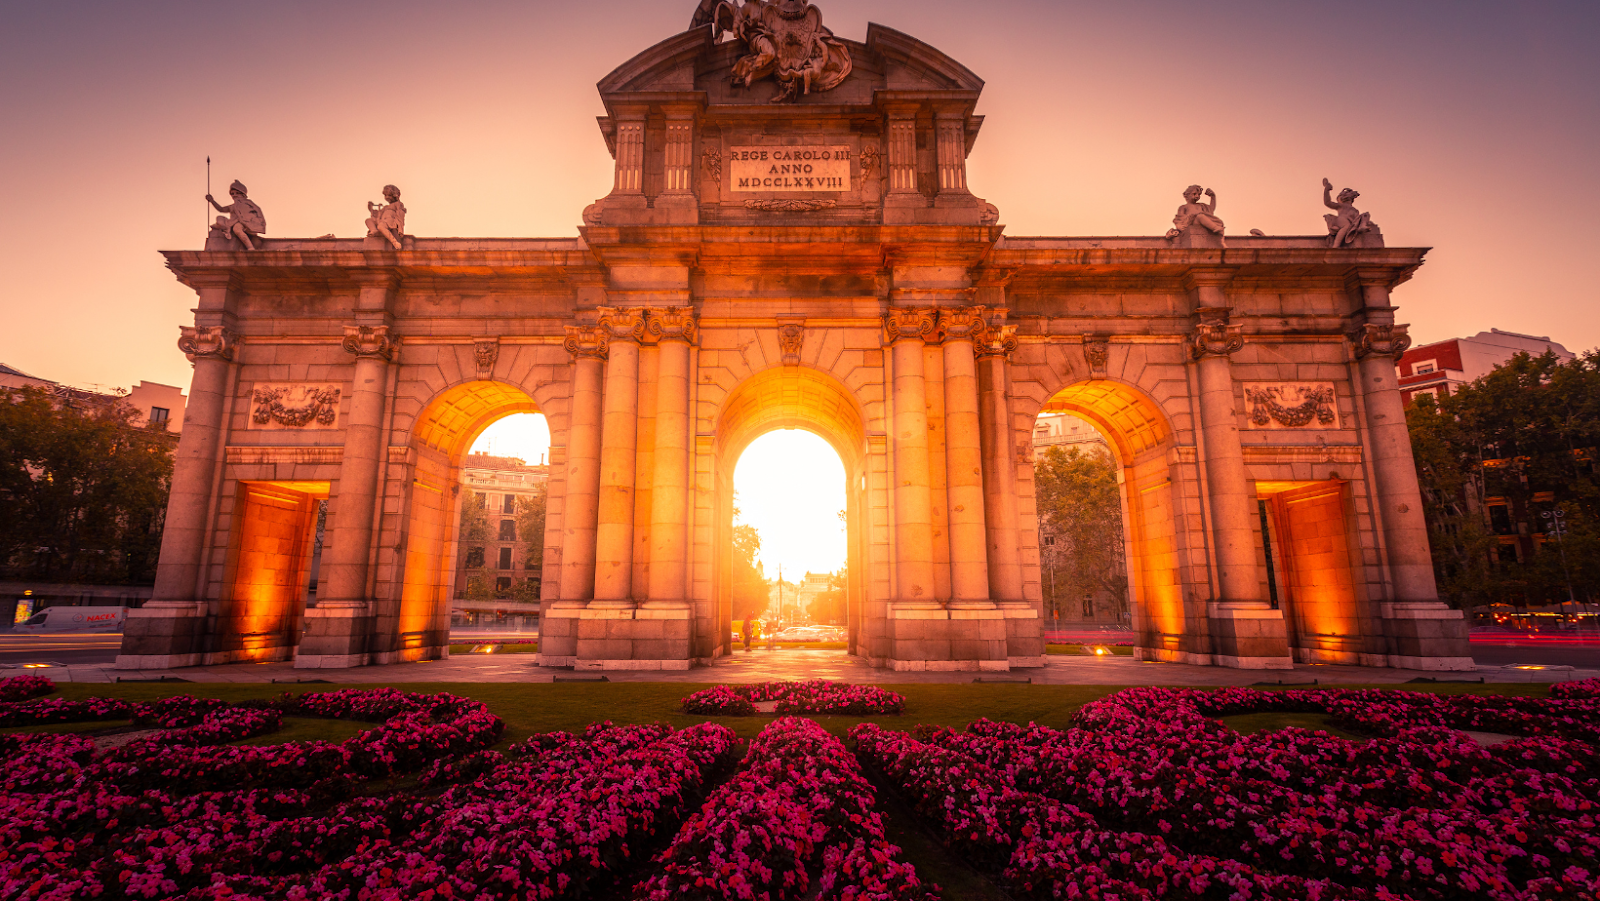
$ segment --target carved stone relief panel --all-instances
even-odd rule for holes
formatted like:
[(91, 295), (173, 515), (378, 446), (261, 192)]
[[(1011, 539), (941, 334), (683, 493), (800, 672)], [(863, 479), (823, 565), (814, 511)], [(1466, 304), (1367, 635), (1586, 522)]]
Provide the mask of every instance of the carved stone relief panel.
[(324, 430), (337, 428), (339, 405), (342, 389), (338, 384), (306, 383), (255, 383), (251, 396), (248, 428), (252, 430)]
[(1335, 387), (1332, 382), (1249, 382), (1242, 385), (1246, 406), (1248, 429), (1302, 429), (1335, 428), (1339, 426)]

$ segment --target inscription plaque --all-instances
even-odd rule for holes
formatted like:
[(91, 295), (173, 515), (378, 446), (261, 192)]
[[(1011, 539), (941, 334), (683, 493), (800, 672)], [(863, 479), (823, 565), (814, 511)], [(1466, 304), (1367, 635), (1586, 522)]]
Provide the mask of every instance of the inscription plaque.
[(729, 169), (732, 192), (837, 192), (851, 190), (851, 169), (850, 150), (849, 146), (805, 145), (801, 146), (740, 146), (730, 148)]

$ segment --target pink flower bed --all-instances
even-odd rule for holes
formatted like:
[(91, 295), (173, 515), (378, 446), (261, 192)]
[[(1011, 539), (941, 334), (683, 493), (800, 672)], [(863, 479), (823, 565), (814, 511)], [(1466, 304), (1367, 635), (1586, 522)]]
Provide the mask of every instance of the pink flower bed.
[(682, 701), (684, 712), (693, 714), (742, 716), (756, 714), (756, 702), (776, 702), (776, 714), (814, 714), (865, 715), (900, 714), (904, 711), (905, 698), (897, 693), (873, 686), (856, 685), (822, 680), (800, 682), (775, 682), (738, 685), (717, 685), (691, 694)]
[(660, 872), (636, 888), (634, 901), (737, 899), (747, 901), (816, 897), (884, 901), (937, 901), (937, 888), (920, 883), (913, 867), (899, 858), (899, 848), (887, 842), (874, 791), (843, 744), (811, 720), (787, 717), (771, 722), (752, 743), (737, 773), (713, 793), (699, 812), (687, 822), (657, 862)]
[(54, 690), (53, 683), (47, 678), (31, 675), (24, 675), (0, 679), (0, 703), (8, 703), (48, 694)]
[[(862, 757), (942, 828), (951, 847), (1000, 876), (1014, 896), (1046, 898), (1064, 881), (1125, 897), (1486, 898), (1497, 899), (1593, 898), (1600, 889), (1600, 766), (1589, 743), (1569, 737), (1598, 712), (1579, 710), (1572, 699), (1446, 697), (1400, 692), (1320, 691), (1269, 692), (1234, 688), (1217, 691), (1132, 689), (1083, 707), (1069, 731), (979, 721), (963, 732), (921, 726), (912, 737), (865, 725), (853, 731)], [(1350, 741), (1298, 728), (1243, 737), (1207, 716), (1259, 710), (1319, 710), (1383, 736), (1369, 741)], [(1522, 728), (1527, 737), (1484, 749), (1455, 728), (1476, 728), (1487, 719)]]

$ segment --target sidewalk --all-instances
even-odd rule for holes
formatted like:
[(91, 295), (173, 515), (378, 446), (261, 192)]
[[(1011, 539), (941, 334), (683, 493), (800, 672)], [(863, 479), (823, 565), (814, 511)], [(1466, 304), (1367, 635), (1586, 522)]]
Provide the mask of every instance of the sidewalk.
[(1443, 673), (1352, 666), (1298, 665), (1292, 670), (1246, 670), (1140, 661), (1127, 657), (1050, 656), (1045, 667), (1013, 670), (1009, 673), (944, 672), (900, 672), (876, 669), (839, 651), (789, 650), (755, 650), (720, 659), (712, 666), (672, 672), (612, 671), (600, 674), (537, 666), (530, 655), (460, 655), (448, 659), (334, 670), (295, 669), (290, 662), (227, 665), (161, 670), (126, 671), (99, 664), (3, 671), (7, 675), (26, 673), (46, 676), (58, 682), (143, 682), (175, 679), (190, 682), (375, 684), (380, 683), (515, 682), (593, 681), (603, 674), (609, 682), (745, 683), (819, 678), (857, 684), (1016, 682), (1027, 680), (1035, 684), (1218, 686), (1260, 684), (1399, 685), (1421, 677), (1445, 682), (1542, 683), (1600, 677), (1600, 669), (1511, 669), (1481, 665), (1475, 672)]

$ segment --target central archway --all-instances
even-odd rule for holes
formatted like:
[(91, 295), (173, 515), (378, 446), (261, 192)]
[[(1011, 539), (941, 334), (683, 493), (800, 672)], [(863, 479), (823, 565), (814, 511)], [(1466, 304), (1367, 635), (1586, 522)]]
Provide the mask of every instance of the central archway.
[(866, 557), (865, 492), (866, 433), (862, 411), (846, 386), (824, 373), (801, 366), (786, 366), (757, 373), (736, 387), (724, 401), (718, 415), (714, 446), (715, 532), (713, 551), (714, 588), (719, 635), (726, 636), (731, 632), (733, 565), (733, 475), (741, 454), (757, 437), (777, 429), (801, 429), (818, 435), (836, 450), (845, 470), (847, 550), (846, 619), (850, 654), (861, 654)]

